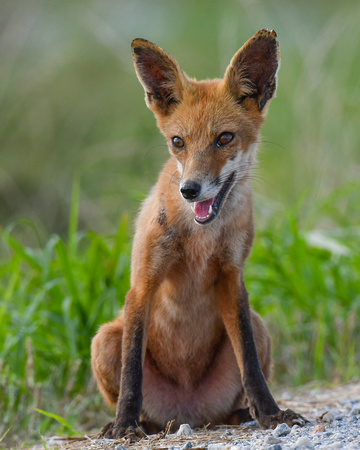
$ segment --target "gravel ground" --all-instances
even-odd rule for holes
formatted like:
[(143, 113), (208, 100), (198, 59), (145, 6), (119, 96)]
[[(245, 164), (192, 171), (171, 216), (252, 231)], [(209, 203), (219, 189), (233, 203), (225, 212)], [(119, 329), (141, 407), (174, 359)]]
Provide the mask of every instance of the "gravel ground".
[[(47, 440), (47, 448), (53, 448), (74, 450), (81, 449), (125, 450), (130, 449), (158, 450), (162, 449), (175, 450), (189, 449), (198, 450), (221, 450), (264, 449), (272, 450), (319, 449), (329, 449), (360, 450), (360, 381), (348, 385), (329, 388), (314, 389), (309, 386), (293, 391), (284, 391), (275, 396), (280, 407), (284, 409), (290, 408), (300, 413), (311, 422), (301, 429), (296, 425), (291, 429), (285, 424), (281, 424), (274, 430), (260, 430), (255, 421), (236, 427), (222, 427), (215, 430), (193, 430), (187, 425), (182, 425), (177, 433), (171, 435), (171, 432), (148, 436), (134, 444), (129, 444), (126, 439), (116, 440), (97, 439), (95, 435), (72, 439), (54, 437)], [(36, 445), (33, 450), (43, 448)]]

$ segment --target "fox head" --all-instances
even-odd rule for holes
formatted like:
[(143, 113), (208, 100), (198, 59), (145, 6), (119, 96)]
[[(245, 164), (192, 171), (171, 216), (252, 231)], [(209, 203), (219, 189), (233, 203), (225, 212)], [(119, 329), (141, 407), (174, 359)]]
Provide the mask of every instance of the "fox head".
[(188, 77), (181, 69), (176, 60), (156, 45), (144, 39), (136, 39), (131, 43), (136, 72), (140, 82), (144, 87), (146, 104), (155, 114), (159, 128), (167, 140), (170, 153), (176, 158), (179, 175), (179, 190), (183, 199), (191, 204), (196, 223), (203, 225), (211, 223), (218, 215), (231, 197), (236, 200), (237, 190), (248, 177), (255, 153), (260, 129), (263, 122), (270, 99), (275, 95), (277, 81), (276, 77), (279, 66), (279, 51), (275, 31), (262, 29), (247, 41), (234, 56), (226, 70), (223, 79), (197, 81)]

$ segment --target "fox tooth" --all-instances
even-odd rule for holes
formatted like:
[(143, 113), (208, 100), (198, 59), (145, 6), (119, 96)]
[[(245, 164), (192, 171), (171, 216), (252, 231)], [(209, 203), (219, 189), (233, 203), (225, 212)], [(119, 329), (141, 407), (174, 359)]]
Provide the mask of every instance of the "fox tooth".
[(213, 211), (212, 205), (210, 205), (208, 213), (210, 215), (212, 215)]

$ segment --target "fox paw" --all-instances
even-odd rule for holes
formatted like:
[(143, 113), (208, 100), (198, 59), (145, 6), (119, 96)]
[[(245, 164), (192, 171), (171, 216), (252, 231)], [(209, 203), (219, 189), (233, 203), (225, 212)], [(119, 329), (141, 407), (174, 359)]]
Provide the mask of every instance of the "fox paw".
[(276, 414), (272, 415), (268, 415), (258, 416), (257, 420), (262, 429), (275, 429), (279, 424), (284, 423), (291, 427), (295, 425), (303, 426), (307, 423), (309, 423), (309, 421), (299, 414), (289, 409), (285, 410), (279, 410)]
[(108, 439), (116, 439), (123, 438), (127, 439), (130, 443), (137, 442), (146, 435), (139, 427), (130, 426), (126, 428), (121, 426), (117, 426), (115, 422), (111, 422), (104, 426), (99, 433), (97, 437), (102, 437)]

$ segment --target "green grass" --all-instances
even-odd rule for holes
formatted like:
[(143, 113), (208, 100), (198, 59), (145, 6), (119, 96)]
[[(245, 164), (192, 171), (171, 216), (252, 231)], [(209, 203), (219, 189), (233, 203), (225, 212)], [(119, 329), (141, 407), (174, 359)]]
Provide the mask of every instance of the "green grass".
[[(107, 238), (93, 232), (76, 232), (78, 198), (75, 184), (68, 240), (52, 235), (45, 244), (32, 247), (25, 246), (16, 237), (17, 227), (29, 227), (29, 223), (19, 223), (1, 232), (0, 296), (0, 410), (5, 412), (0, 425), (0, 437), (11, 427), (6, 439), (14, 445), (26, 440), (38, 439), (39, 431), (42, 435), (57, 432), (69, 434), (69, 430), (85, 431), (105, 423), (106, 410), (96, 391), (90, 368), (90, 342), (100, 324), (116, 316), (129, 285), (130, 242), (127, 217), (122, 219), (115, 236)], [(360, 226), (347, 214), (359, 204), (359, 186), (354, 184), (335, 192), (321, 204), (313, 205), (307, 197), (292, 209), (281, 208), (263, 198), (257, 200), (257, 231), (254, 249), (247, 264), (246, 281), (253, 307), (263, 315), (270, 329), (273, 341), (275, 368), (274, 383), (280, 385), (297, 385), (312, 380), (347, 381), (358, 374), (357, 362), (360, 357), (360, 284)], [(325, 229), (313, 228), (324, 214), (328, 220)], [(38, 413), (34, 408), (47, 411), (47, 416)]]
[(1, 236), (2, 256), (0, 270), (0, 321), (2, 325), (0, 333), (0, 410), (4, 412), (0, 427), (0, 435), (12, 426), (10, 434), (18, 445), (23, 437), (36, 439), (38, 431), (49, 432), (55, 425), (49, 417), (45, 419), (35, 412), (36, 408), (79, 422), (79, 426), (85, 421), (94, 420), (98, 406), (96, 400), (87, 398), (95, 391), (89, 368), (90, 342), (100, 324), (116, 316), (129, 285), (129, 241), (127, 217), (123, 217), (115, 236), (107, 238), (91, 232), (75, 233), (77, 212), (75, 191), (70, 226), (71, 232), (66, 242), (55, 234), (42, 246), (32, 248), (23, 246), (15, 236), (18, 227), (28, 227), (28, 224), (18, 224), (2, 231)]
[[(257, 236), (256, 243), (247, 266), (246, 278), (253, 305), (265, 318), (270, 328), (274, 347), (275, 375), (274, 379), (275, 383), (291, 384), (296, 385), (315, 380), (347, 381), (359, 375), (358, 361), (360, 356), (360, 325), (358, 319), (360, 315), (360, 227), (353, 214), (348, 215), (348, 208), (355, 208), (359, 201), (359, 185), (352, 184), (330, 195), (325, 202), (306, 206), (302, 204), (295, 209), (282, 211), (272, 215), (268, 224), (262, 227)], [(327, 228), (313, 228), (323, 213), (328, 222)], [(340, 212), (345, 203), (347, 208)]]

